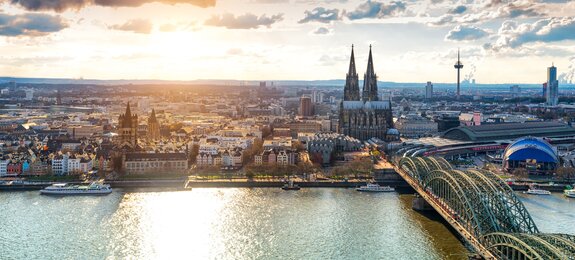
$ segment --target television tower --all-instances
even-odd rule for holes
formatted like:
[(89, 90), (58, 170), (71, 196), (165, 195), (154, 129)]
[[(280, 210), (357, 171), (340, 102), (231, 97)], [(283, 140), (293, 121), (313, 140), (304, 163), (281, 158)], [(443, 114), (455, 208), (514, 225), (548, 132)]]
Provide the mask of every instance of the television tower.
[(459, 50), (458, 48), (457, 61), (454, 66), (457, 70), (457, 98), (459, 101), (460, 97), (460, 69), (464, 68), (463, 67), (463, 65), (460, 61), (460, 55)]

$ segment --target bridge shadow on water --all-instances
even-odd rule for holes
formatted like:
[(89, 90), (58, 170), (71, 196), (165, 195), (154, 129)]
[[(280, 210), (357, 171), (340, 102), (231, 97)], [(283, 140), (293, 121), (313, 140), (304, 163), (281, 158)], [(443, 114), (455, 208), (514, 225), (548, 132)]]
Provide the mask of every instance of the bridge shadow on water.
[(400, 188), (395, 190), (401, 195), (399, 196), (401, 205), (408, 214), (409, 219), (423, 231), (428, 240), (441, 255), (441, 259), (469, 259), (469, 257), (473, 255), (471, 247), (466, 242), (435, 210), (417, 211), (412, 208), (412, 202), (415, 197), (415, 191), (410, 188)]

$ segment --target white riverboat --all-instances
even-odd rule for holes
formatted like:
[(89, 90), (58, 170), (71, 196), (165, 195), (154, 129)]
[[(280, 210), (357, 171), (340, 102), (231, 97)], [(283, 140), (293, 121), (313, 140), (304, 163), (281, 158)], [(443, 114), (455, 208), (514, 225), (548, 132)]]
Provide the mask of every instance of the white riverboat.
[(568, 190), (564, 190), (564, 195), (570, 198), (575, 198), (575, 189), (566, 189)]
[(530, 188), (525, 192), (523, 193), (534, 195), (551, 195), (551, 191), (550, 193), (549, 191), (535, 188)]
[(375, 183), (367, 183), (367, 185), (356, 188), (357, 191), (372, 192), (391, 192), (395, 191), (395, 189), (389, 186), (381, 186)]
[(94, 182), (93, 182), (88, 185), (73, 185), (64, 183), (60, 183), (54, 184), (41, 190), (40, 189), (40, 193), (46, 195), (106, 195), (112, 193), (112, 189), (110, 185)]

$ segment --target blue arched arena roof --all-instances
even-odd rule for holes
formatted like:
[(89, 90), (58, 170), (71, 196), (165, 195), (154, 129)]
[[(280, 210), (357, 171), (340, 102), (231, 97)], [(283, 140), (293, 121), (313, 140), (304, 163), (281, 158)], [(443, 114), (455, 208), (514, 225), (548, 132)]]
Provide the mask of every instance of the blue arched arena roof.
[(504, 161), (524, 161), (528, 159), (534, 159), (538, 162), (545, 162), (556, 163), (558, 162), (558, 158), (555, 152), (550, 144), (543, 140), (537, 138), (529, 137), (518, 140), (511, 144), (505, 149), (503, 157)]

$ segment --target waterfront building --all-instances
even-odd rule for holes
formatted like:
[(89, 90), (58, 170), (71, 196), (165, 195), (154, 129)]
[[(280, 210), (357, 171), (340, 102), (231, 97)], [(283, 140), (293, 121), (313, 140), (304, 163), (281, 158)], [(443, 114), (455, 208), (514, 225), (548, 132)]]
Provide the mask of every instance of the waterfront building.
[(556, 67), (552, 65), (551, 67), (548, 67), (547, 72), (547, 85), (546, 100), (546, 104), (550, 106), (556, 106), (558, 103), (558, 86), (557, 73), (557, 69)]
[(262, 153), (254, 155), (254, 165), (272, 165), (274, 164), (286, 166), (287, 165), (294, 165), (297, 163), (298, 153), (293, 151), (294, 150), (288, 149), (271, 148), (269, 149), (265, 149)]
[(69, 155), (67, 154), (62, 154), (64, 155), (59, 155), (55, 156), (52, 160), (52, 171), (53, 175), (64, 175), (68, 174), (68, 163)]
[(128, 174), (157, 173), (184, 173), (188, 168), (188, 161), (186, 153), (126, 153), (124, 156), (124, 168)]
[(433, 98), (433, 85), (431, 81), (428, 81), (425, 88), (425, 99), (429, 99), (428, 100)]
[(391, 100), (381, 101), (379, 99), (377, 83), (377, 76), (374, 71), (372, 54), (370, 45), (367, 69), (364, 75), (363, 90), (360, 97), (358, 75), (356, 71), (353, 45), (352, 48), (349, 69), (346, 78), (346, 83), (344, 89), (344, 100), (340, 103), (339, 120), (339, 133), (363, 140), (367, 140), (373, 137), (384, 139), (388, 128), (393, 128), (391, 104)]
[(19, 176), (22, 172), (22, 163), (20, 162), (10, 162), (7, 166), (7, 172), (6, 176), (14, 177)]
[(123, 147), (127, 146), (130, 148), (135, 149), (137, 145), (137, 138), (138, 116), (135, 114), (131, 114), (130, 103), (128, 102), (125, 113), (120, 115), (118, 121), (118, 146)]
[(4, 160), (0, 160), (0, 177), (6, 177), (8, 172), (7, 169), (8, 165), (10, 162), (10, 160), (6, 160), (8, 159)]

